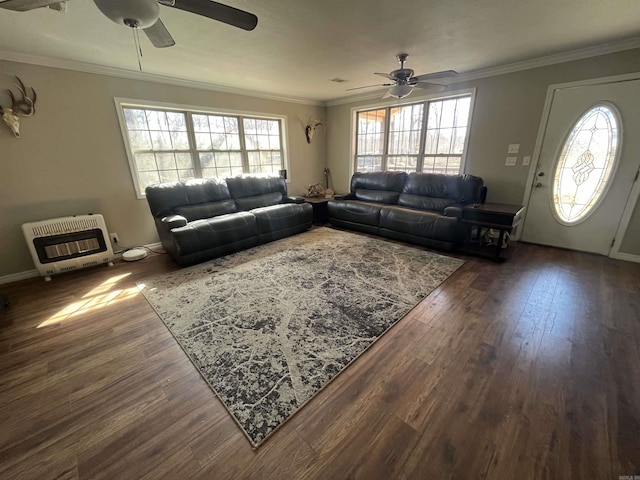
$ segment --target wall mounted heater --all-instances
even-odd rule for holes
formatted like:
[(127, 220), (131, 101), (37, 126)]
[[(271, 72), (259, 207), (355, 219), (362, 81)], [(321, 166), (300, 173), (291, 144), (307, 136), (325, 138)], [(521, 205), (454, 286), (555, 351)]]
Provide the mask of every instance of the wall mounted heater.
[(105, 263), (112, 267), (114, 256), (103, 216), (98, 214), (82, 215), (58, 218), (22, 224), (22, 229), (35, 265), (40, 275), (44, 276), (46, 281), (50, 281), (52, 275)]

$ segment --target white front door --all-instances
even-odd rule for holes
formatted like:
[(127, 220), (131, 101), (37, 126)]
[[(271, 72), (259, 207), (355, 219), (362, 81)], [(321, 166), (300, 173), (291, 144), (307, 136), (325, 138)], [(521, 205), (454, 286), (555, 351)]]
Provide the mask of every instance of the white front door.
[[(640, 79), (555, 89), (543, 138), (527, 211), (522, 237), (523, 241), (607, 255), (610, 251), (640, 165)], [(601, 182), (609, 174), (608, 182)]]

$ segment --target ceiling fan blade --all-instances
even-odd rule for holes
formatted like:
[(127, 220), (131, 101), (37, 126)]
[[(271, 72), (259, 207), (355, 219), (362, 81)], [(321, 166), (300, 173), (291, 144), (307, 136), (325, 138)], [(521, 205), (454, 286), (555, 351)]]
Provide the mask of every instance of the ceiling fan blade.
[(176, 0), (173, 8), (179, 9), (225, 23), (248, 31), (252, 30), (256, 27), (258, 20), (256, 16), (248, 12), (225, 5), (209, 0)]
[(418, 82), (414, 84), (412, 84), (412, 86), (433, 91), (435, 92), (439, 92), (443, 91), (447, 89), (447, 86), (433, 83), (425, 82)]
[(391, 92), (389, 89), (381, 98), (381, 99), (385, 99), (391, 97), (392, 95), (391, 96)]
[(163, 48), (170, 47), (175, 45), (175, 41), (170, 34), (163, 23), (159, 18), (155, 24), (150, 27), (144, 29), (145, 33), (153, 45), (158, 48)]
[(374, 85), (364, 86), (351, 88), (344, 90), (346, 91), (357, 90), (367, 88), (377, 87), (388, 86), (392, 86), (392, 84), (378, 84)]
[(16, 11), (29, 11), (35, 9), (49, 6), (54, 5), (66, 0), (8, 0), (0, 3), (0, 8)]
[(454, 77), (458, 75), (457, 71), (451, 70), (445, 70), (447, 71), (442, 71), (430, 73), (412, 77), (411, 81), (412, 80), (422, 81), (425, 80), (430, 80), (443, 78)]
[(380, 73), (376, 72), (375, 75), (379, 75), (384, 77), (390, 80), (396, 80), (392, 75), (385, 73)]

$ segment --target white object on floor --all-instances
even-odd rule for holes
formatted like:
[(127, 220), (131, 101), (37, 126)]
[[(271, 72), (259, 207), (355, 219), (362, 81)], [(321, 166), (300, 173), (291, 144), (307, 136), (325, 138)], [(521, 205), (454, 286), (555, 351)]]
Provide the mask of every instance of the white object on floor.
[(140, 248), (134, 248), (124, 252), (122, 255), (122, 259), (129, 262), (141, 260), (147, 256), (147, 250)]

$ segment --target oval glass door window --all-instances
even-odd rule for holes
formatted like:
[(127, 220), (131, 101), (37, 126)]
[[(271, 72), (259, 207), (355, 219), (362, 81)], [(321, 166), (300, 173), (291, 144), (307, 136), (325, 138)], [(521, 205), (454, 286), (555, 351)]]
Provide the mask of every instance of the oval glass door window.
[(591, 108), (581, 116), (571, 130), (561, 150), (553, 178), (552, 210), (556, 219), (563, 225), (575, 225), (585, 220), (595, 209), (605, 194), (616, 168), (621, 141), (621, 130), (619, 124), (619, 114), (613, 105), (602, 103)]

